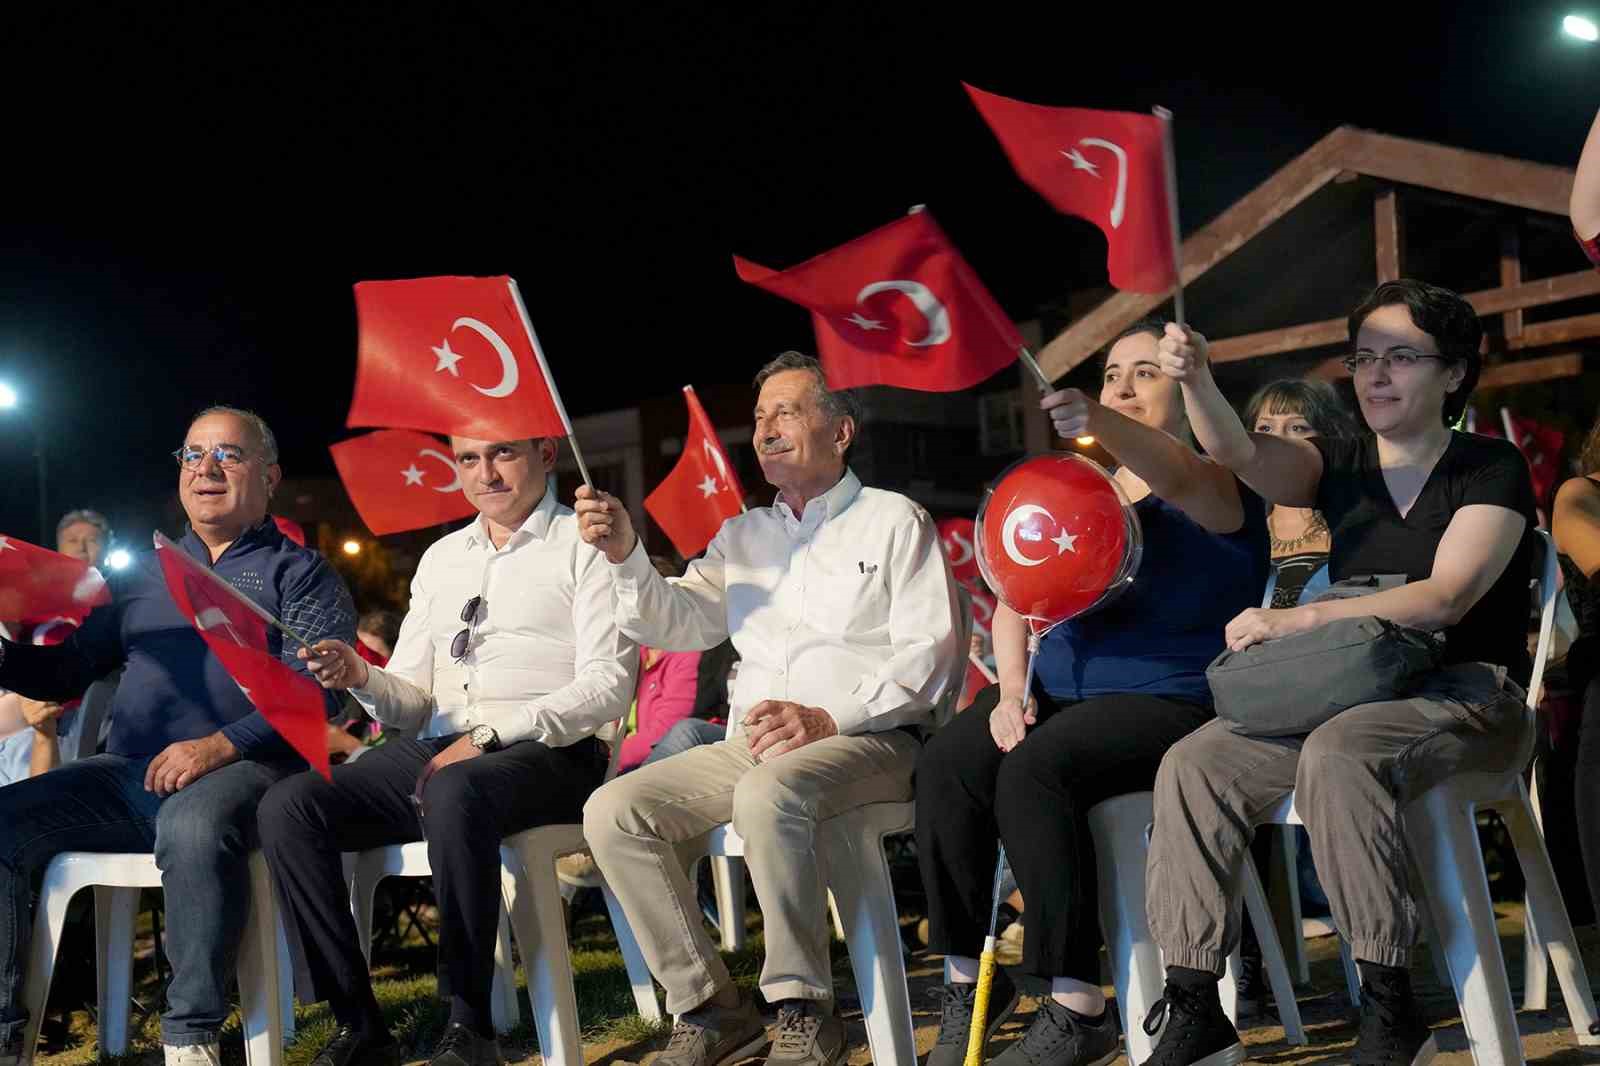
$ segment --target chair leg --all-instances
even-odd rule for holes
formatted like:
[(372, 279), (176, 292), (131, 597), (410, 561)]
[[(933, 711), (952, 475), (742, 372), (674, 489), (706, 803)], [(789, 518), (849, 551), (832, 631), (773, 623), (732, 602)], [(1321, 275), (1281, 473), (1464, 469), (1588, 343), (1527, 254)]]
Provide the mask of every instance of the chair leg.
[(362, 868), (363, 864), (358, 858), (351, 881), (350, 896), (352, 913), (357, 931), (363, 956), (370, 966), (376, 889), (382, 877)]
[(99, 1049), (101, 1056), (120, 1055), (127, 1052), (132, 982), (133, 929), (139, 897), (139, 889), (96, 885), (93, 890), (95, 902), (95, 922), (98, 966), (97, 983)]
[[(1243, 898), (1262, 951), (1262, 960), (1288, 1041), (1293, 1044), (1304, 1045), (1308, 1043), (1300, 1014), (1292, 980), (1273, 918), (1252, 857), (1246, 850), (1241, 866)], [(1236, 1001), (1236, 984), (1232, 990)], [(1225, 987), (1224, 997), (1229, 993)]]
[(529, 996), (545, 1066), (581, 1066), (583, 1060), (570, 954), (559, 886), (551, 855), (526, 855), (512, 849), (502, 849), (503, 864), (502, 891), (527, 975)]
[(517, 997), (509, 921), (503, 907), (498, 922), (495, 952), (495, 966), (491, 992), (491, 1011), (495, 1032), (502, 1034), (509, 1033), (520, 1024), (520, 1007)]
[(1474, 804), (1464, 801), (1448, 784), (1431, 789), (1404, 810), (1407, 837), (1421, 874), (1420, 882), (1429, 901), (1476, 1066), (1521, 1066), (1524, 1062), (1521, 1045), (1474, 820)]
[(1148, 827), (1152, 819), (1153, 796), (1149, 792), (1125, 795), (1093, 806), (1088, 816), (1096, 856), (1100, 921), (1109, 956), (1129, 1060), (1139, 1064), (1150, 1056), (1155, 1046), (1141, 1024), (1163, 992), (1164, 972), (1161, 955), (1147, 924), (1145, 875)]
[(894, 894), (881, 836), (863, 829), (859, 820), (846, 814), (825, 824), (822, 839), (825, 872), (845, 928), (849, 956), (867, 1030), (872, 1062), (878, 1063), (915, 1063), (918, 1059)]
[[(1512, 801), (1496, 805), (1512, 837), (1527, 884), (1527, 927), (1542, 946), (1544, 955), (1555, 970), (1579, 1045), (1600, 1045), (1600, 1026), (1596, 1025), (1596, 1007), (1587, 973), (1542, 836), (1518, 784), (1519, 795)], [(1541, 983), (1547, 980), (1547, 968), (1540, 962)]]
[(1279, 938), (1294, 982), (1298, 985), (1310, 983), (1309, 960), (1303, 928), (1303, 912), (1299, 887), (1298, 846), (1298, 827), (1289, 825), (1273, 826), (1273, 874), (1268, 901), (1282, 902), (1282, 909), (1274, 911)]
[(278, 1066), (282, 1061), (285, 1038), (282, 1011), (282, 983), (279, 966), (277, 907), (271, 878), (263, 855), (257, 851), (250, 858), (251, 891), (237, 965), (241, 1005), (241, 1017), (247, 1066)]
[[(1336, 932), (1342, 970), (1344, 974), (1348, 998), (1352, 1006), (1359, 1009), (1361, 1002), (1361, 980), (1351, 949), (1342, 934)], [(1438, 955), (1442, 958), (1443, 946), (1436, 945)], [(1449, 986), (1448, 977), (1444, 983)]]
[[(29, 1012), (29, 1019), (24, 1028), (21, 1061), (22, 1065), (31, 1063), (35, 1055), (40, 1027), (48, 996), (68, 905), (76, 886), (66, 883), (55, 868), (50, 868), (44, 878), (35, 912), (28, 969), (24, 982), (22, 1006)], [(107, 964), (105, 954), (97, 956), (98, 965), (102, 968)]]
[(660, 1023), (662, 1015), (652, 976), (620, 904), (608, 884), (602, 880), (601, 890), (625, 966), (639, 1015), (647, 1021)]
[(710, 861), (717, 904), (722, 950), (734, 953), (743, 949), (746, 937), (744, 915), (745, 885), (745, 870), (742, 858), (731, 856), (711, 856)]

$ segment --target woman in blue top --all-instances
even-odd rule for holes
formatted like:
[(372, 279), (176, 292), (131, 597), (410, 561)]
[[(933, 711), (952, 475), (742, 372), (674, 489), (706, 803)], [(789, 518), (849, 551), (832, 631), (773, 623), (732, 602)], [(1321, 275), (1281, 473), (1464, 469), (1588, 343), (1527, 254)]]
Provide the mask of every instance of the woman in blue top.
[[(972, 706), (932, 738), (919, 761), (915, 780), (919, 861), (928, 895), (931, 951), (946, 955), (942, 1029), (928, 1066), (960, 1066), (966, 1048), (977, 963), (971, 956), (986, 934), (997, 842), (1003, 841), (1027, 906), (1027, 927), (1022, 968), (1052, 985), (1027, 1035), (996, 1061), (1007, 1066), (1084, 1066), (1108, 1062), (1118, 1054), (1118, 1026), (1108, 1015), (1099, 984), (1099, 934), (1094, 855), (1085, 816), (1104, 798), (1151, 789), (1165, 749), (1213, 716), (1204, 668), (1224, 647), (1224, 625), (1237, 613), (1260, 602), (1269, 566), (1263, 502), (1229, 472), (1193, 450), (1179, 387), (1159, 371), (1157, 348), (1165, 323), (1146, 319), (1115, 340), (1107, 353), (1099, 402), (1071, 388), (1041, 400), (1063, 438), (1092, 433), (1120, 464), (1115, 476), (1139, 515), (1145, 548), (1132, 588), (1104, 609), (1056, 627), (1042, 642), (1033, 691), (1024, 694), (1026, 622), (1002, 606), (992, 620), (1000, 683), (981, 692)], [(1017, 1004), (1016, 988), (1003, 972), (996, 974), (987, 1029), (992, 1033)]]

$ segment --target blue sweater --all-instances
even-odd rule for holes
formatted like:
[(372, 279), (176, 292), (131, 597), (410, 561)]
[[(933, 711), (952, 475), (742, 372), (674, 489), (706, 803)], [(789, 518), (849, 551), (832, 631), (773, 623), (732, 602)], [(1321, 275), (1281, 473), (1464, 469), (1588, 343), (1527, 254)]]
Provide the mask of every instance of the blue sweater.
[[(153, 756), (175, 742), (197, 739), (221, 730), (243, 757), (278, 758), (293, 752), (243, 694), (191, 624), (183, 617), (168, 591), (155, 550), (139, 554), (128, 568), (109, 577), (113, 603), (95, 610), (63, 644), (43, 647), (0, 641), (0, 686), (36, 699), (63, 700), (78, 697), (88, 685), (122, 663), (127, 667), (113, 701), (108, 751), (131, 757)], [(288, 541), (269, 518), (240, 536), (212, 566), (214, 572), (307, 639), (334, 638), (353, 643), (356, 618), (353, 601), (342, 580), (322, 556)], [(268, 627), (269, 650), (302, 674), (305, 666), (294, 657), (299, 645)], [(178, 542), (181, 549), (208, 566), (211, 553), (191, 530)], [(340, 704), (334, 693), (325, 693), (330, 717)]]

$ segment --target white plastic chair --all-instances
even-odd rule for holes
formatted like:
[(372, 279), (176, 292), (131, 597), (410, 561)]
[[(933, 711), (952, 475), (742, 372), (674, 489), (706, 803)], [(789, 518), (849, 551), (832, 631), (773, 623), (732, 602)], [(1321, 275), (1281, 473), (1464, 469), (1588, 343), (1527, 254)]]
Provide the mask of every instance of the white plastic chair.
[[(1153, 793), (1139, 791), (1097, 803), (1087, 815), (1096, 855), (1101, 928), (1107, 947), (1130, 1062), (1140, 1063), (1153, 1052), (1154, 1043), (1141, 1024), (1162, 993), (1165, 973), (1160, 951), (1149, 929), (1145, 906), (1149, 831), (1153, 818)], [(1308, 1042), (1266, 897), (1247, 850), (1242, 866), (1241, 887), (1245, 906), (1262, 947), (1264, 965), (1289, 1043), (1303, 1045)], [(1226, 973), (1219, 986), (1223, 1006), (1230, 1019), (1237, 1020), (1237, 985), (1239, 954), (1237, 947), (1227, 961)]]
[[(95, 891), (100, 1057), (127, 1052), (134, 923), (141, 888), (161, 888), (160, 872), (151, 853), (62, 852), (46, 868), (36, 910), (22, 1005), (30, 1013), (23, 1040), (23, 1064), (33, 1059), (69, 902), (80, 889), (92, 887)], [(279, 1066), (292, 1008), (287, 1010), (286, 953), (270, 874), (262, 853), (254, 852), (249, 859), (251, 890), (237, 966), (246, 1057), (249, 1066)]]
[[(504, 838), (501, 849), (503, 906), (496, 948), (496, 967), (491, 1006), (496, 1031), (507, 1032), (521, 1020), (509, 943), (514, 933), (527, 973), (529, 994), (542, 1055), (547, 1066), (581, 1066), (583, 1061), (567, 930), (555, 860), (561, 856), (587, 850), (580, 823), (539, 826)], [(372, 901), (377, 882), (387, 876), (431, 876), (425, 841), (368, 850), (347, 857), (352, 909), (365, 953), (370, 956)], [(662, 1016), (648, 968), (616, 899), (602, 879), (601, 886), (640, 1015), (656, 1023)], [(621, 749), (621, 722), (617, 724), (605, 781), (615, 777)]]
[[(1441, 783), (1414, 800), (1403, 811), (1404, 825), (1419, 875), (1415, 881), (1432, 916), (1439, 953), (1444, 957), (1476, 1066), (1501, 1066), (1525, 1062), (1474, 818), (1478, 809), (1495, 809), (1508, 828), (1527, 882), (1528, 920), (1555, 970), (1579, 1045), (1600, 1046), (1600, 1026), (1589, 981), (1545, 846), (1536, 824), (1522, 774), (1532, 754), (1537, 698), (1548, 654), (1557, 586), (1556, 555), (1548, 534), (1539, 531), (1541, 627), (1524, 712), (1527, 719), (1524, 746), (1509, 772), (1460, 774)], [(1291, 792), (1267, 820), (1279, 824), (1301, 824)]]

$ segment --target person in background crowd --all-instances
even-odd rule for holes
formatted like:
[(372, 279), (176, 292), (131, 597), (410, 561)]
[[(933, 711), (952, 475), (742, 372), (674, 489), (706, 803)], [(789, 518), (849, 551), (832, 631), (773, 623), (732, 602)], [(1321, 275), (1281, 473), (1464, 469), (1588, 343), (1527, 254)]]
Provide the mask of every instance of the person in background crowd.
[(1600, 577), (1600, 449), (1600, 419), (1588, 435), (1579, 457), (1580, 476), (1569, 479), (1557, 491), (1553, 511), (1553, 535), (1565, 581), (1566, 593), (1580, 632), (1566, 656), (1569, 689), (1581, 703), (1578, 750), (1574, 776), (1573, 811), (1592, 903), (1600, 909)]
[(1570, 216), (1575, 234), (1593, 263), (1600, 268), (1600, 113), (1598, 113), (1588, 135), (1577, 166), (1570, 198)]

